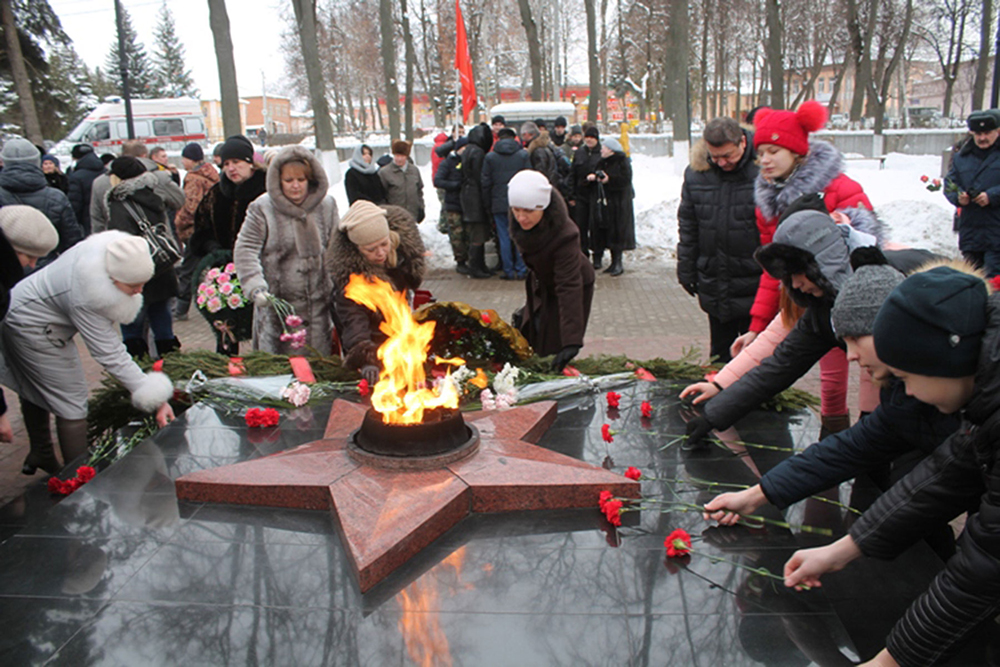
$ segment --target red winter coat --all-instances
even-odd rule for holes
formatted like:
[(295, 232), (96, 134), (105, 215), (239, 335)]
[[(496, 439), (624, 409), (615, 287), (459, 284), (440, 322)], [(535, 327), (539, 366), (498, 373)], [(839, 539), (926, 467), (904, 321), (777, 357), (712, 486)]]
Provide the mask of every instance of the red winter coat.
[[(843, 156), (829, 143), (813, 139), (810, 143), (810, 151), (803, 163), (780, 188), (758, 175), (755, 187), (756, 220), (762, 246), (772, 241), (781, 213), (794, 201), (804, 195), (819, 192), (824, 192), (824, 200), (829, 212), (861, 208), (871, 211), (873, 207), (860, 184), (844, 174)], [(750, 310), (751, 320), (750, 331), (760, 333), (765, 329), (779, 310), (779, 281), (765, 272), (761, 276), (754, 303)]]
[[(431, 154), (432, 170), (432, 181), (435, 176), (439, 166), (446, 156), (439, 156), (436, 150), (432, 150)], [(434, 139), (434, 148), (436, 149), (449, 140), (449, 135), (441, 131)]]

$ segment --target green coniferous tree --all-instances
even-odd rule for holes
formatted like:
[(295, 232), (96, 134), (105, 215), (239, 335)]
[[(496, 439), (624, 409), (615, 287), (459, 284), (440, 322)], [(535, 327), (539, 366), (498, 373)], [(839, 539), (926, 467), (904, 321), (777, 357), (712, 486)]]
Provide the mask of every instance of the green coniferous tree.
[[(131, 97), (136, 98), (149, 98), (155, 96), (155, 85), (153, 71), (144, 46), (138, 37), (132, 25), (130, 16), (127, 10), (123, 6), (122, 16), (126, 61), (128, 69)], [(119, 54), (119, 42), (115, 34), (105, 65), (105, 73), (114, 84), (119, 94), (123, 94)]]
[(194, 84), (190, 71), (186, 69), (184, 47), (176, 35), (174, 18), (165, 1), (162, 6), (154, 37), (155, 44), (152, 59), (154, 75), (154, 89), (157, 97), (197, 97), (198, 91)]
[(98, 103), (92, 88), (90, 72), (71, 45), (53, 47), (49, 55), (49, 65), (50, 101), (45, 102), (46, 113), (41, 115), (41, 123), (44, 136), (56, 139), (64, 136), (77, 125), (90, 110)]

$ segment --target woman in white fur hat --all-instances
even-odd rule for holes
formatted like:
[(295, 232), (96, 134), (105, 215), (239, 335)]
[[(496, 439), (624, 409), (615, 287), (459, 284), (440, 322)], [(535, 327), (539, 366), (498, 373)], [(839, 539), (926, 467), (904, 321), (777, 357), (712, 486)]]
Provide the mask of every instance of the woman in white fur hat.
[(31, 449), (21, 472), (32, 475), (38, 467), (53, 474), (61, 468), (54, 454), (48, 415), (54, 412), (63, 460), (68, 463), (86, 452), (88, 386), (74, 339), (78, 332), (92, 357), (131, 392), (134, 407), (156, 415), (158, 425), (165, 425), (175, 417), (167, 401), (174, 391), (169, 378), (161, 373), (144, 373), (132, 360), (119, 336), (118, 325), (133, 321), (143, 306), (142, 288), (153, 275), (154, 266), (146, 240), (117, 230), (93, 235), (61, 255), (57, 260), (22, 280), (11, 290), (9, 309), (0, 329), (5, 364), (0, 364), (0, 381), (18, 392)]

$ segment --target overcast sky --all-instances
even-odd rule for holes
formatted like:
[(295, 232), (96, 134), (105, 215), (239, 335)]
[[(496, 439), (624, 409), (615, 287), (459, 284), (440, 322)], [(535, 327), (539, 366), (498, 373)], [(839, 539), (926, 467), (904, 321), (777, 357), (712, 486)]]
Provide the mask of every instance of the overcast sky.
[[(255, 96), (261, 93), (263, 72), (266, 78), (268, 92), (278, 94), (282, 89), (284, 60), (279, 48), (281, 32), (285, 29), (282, 10), (292, 11), (287, 0), (227, 0), (227, 8), (234, 47), (240, 95)], [(73, 41), (76, 51), (89, 66), (104, 68), (107, 55), (116, 36), (115, 29), (114, 0), (49, 0), (50, 7), (59, 15), (64, 29)], [(202, 99), (217, 99), (219, 95), (218, 71), (206, 0), (170, 0), (169, 6), (175, 20), (177, 36), (185, 48), (186, 60)], [(133, 28), (149, 54), (153, 49), (155, 28), (162, 0), (122, 0), (132, 19)]]

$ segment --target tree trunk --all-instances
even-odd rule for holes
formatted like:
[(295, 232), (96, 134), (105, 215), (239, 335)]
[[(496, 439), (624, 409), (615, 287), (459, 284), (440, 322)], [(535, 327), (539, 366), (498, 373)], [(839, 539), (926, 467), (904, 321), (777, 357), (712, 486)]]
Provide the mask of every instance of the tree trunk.
[(607, 98), (607, 83), (608, 79), (607, 62), (607, 36), (606, 32), (607, 0), (601, 0), (599, 16), (600, 22), (600, 46), (598, 50), (600, 61), (601, 92), (600, 101), (600, 115), (602, 120), (606, 125), (610, 125), (611, 121), (608, 111)]
[(230, 31), (230, 25), (224, 0), (208, 0), (210, 25), (213, 35), (219, 73), (223, 131), (226, 137), (242, 134), (243, 130), (240, 112), (240, 106), (233, 47)]
[(331, 121), (318, 45), (315, 0), (292, 0), (302, 50), (302, 54), (307, 78), (311, 105), (314, 115), (314, 129), (317, 148), (321, 151), (335, 151), (335, 144), (333, 128)]
[(23, 129), (28, 140), (37, 145), (43, 145), (43, 137), (40, 123), (37, 113), (31, 88), (31, 84), (21, 51), (19, 37), (14, 18), (11, 0), (0, 0), (0, 9), (7, 53), (16, 94), (18, 96), (23, 118)]
[(984, 102), (986, 83), (989, 71), (991, 39), (993, 30), (993, 0), (982, 0), (981, 30), (979, 44), (979, 54), (973, 87), (972, 110), (978, 110), (984, 108)]
[(416, 60), (413, 43), (406, 0), (400, 0), (404, 41), (406, 58), (406, 70), (404, 110), (405, 140), (412, 143), (414, 136), (414, 117), (413, 106), (414, 84), (414, 67)]
[(598, 113), (601, 93), (600, 66), (597, 43), (596, 10), (595, 3), (599, 0), (584, 0), (586, 13), (588, 52), (587, 56), (589, 73), (589, 99), (587, 115), (590, 122), (597, 123)]
[(770, 106), (775, 109), (785, 109), (784, 72), (782, 41), (782, 27), (779, 0), (766, 0), (766, 22), (768, 34), (765, 49), (770, 73), (771, 91)]
[(700, 72), (700, 115), (705, 123), (709, 120), (708, 101), (708, 41), (712, 19), (712, 7), (711, 0), (706, 0), (702, 6), (703, 18), (702, 25), (699, 68)]
[(673, 130), (673, 139), (676, 144), (690, 141), (688, 90), (689, 15), (687, 0), (670, 0), (670, 15), (666, 33), (665, 58), (664, 69), (666, 78), (663, 93), (664, 114), (672, 118)]
[(869, 84), (869, 100), (874, 109), (875, 117), (874, 134), (879, 135), (883, 134), (885, 109), (889, 91), (891, 87), (893, 75), (901, 60), (908, 40), (913, 16), (913, 0), (907, 0), (903, 22), (902, 34), (897, 43), (896, 48), (891, 58), (881, 73), (877, 82), (873, 76)]
[(379, 8), (381, 43), (381, 51), (385, 84), (386, 111), (388, 116), (390, 137), (393, 141), (400, 138), (399, 91), (396, 76), (396, 52), (394, 38), (394, 24), (392, 6), (392, 0), (379, 0)]

